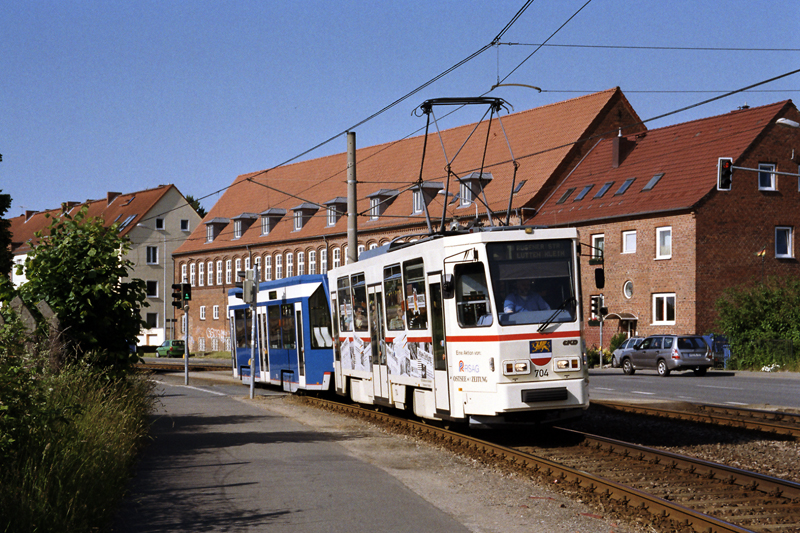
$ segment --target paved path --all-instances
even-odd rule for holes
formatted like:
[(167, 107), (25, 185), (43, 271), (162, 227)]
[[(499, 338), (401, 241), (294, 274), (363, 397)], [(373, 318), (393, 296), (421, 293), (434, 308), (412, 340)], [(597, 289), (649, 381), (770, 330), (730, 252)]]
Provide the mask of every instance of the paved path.
[(114, 528), (115, 532), (279, 532), (290, 531), (317, 532), (468, 532), (466, 528), (450, 516), (434, 507), (382, 470), (350, 455), (337, 441), (345, 436), (318, 432), (296, 421), (231, 398), (217, 389), (199, 384), (184, 388), (182, 379), (159, 387), (163, 395), (152, 429), (155, 440), (143, 452), (129, 496), (123, 504)]

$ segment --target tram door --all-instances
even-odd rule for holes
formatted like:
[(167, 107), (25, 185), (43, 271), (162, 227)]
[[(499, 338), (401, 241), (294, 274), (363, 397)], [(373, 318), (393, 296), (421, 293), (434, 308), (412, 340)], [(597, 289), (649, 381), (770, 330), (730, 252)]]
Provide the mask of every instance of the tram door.
[(373, 392), (376, 398), (380, 398), (389, 401), (389, 382), (385, 340), (384, 319), (383, 300), (380, 284), (368, 288), (368, 320), (370, 321), (371, 355), (373, 378)]
[(430, 297), (432, 347), (434, 362), (434, 384), (435, 404), (438, 411), (450, 412), (449, 383), (448, 368), (446, 358), (446, 341), (444, 331), (444, 312), (442, 294), (442, 277), (440, 273), (428, 274), (428, 282)]
[(268, 380), (269, 378), (269, 360), (267, 348), (268, 347), (267, 334), (267, 318), (266, 309), (262, 307), (258, 309), (258, 333), (257, 348), (259, 355), (259, 371), (264, 374), (264, 378)]
[(299, 373), (296, 324), (294, 303), (268, 305), (267, 314), (269, 333), (269, 364), (270, 380), (279, 382), (284, 390), (294, 392), (297, 388)]

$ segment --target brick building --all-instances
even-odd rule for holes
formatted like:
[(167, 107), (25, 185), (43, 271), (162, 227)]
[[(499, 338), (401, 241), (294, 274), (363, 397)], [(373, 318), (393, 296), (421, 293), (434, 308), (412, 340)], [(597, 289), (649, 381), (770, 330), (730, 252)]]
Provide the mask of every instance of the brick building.
[[(579, 227), (584, 243), (595, 246), (584, 253), (603, 254), (607, 284), (602, 293), (610, 314), (603, 324), (603, 347), (618, 330), (643, 336), (655, 333), (704, 333), (717, 332), (715, 304), (723, 290), (733, 285), (758, 282), (765, 275), (800, 275), (795, 246), (795, 230), (800, 224), (800, 183), (797, 176), (800, 159), (800, 130), (778, 123), (779, 118), (799, 122), (800, 115), (791, 100), (630, 135), (596, 141), (584, 158), (552, 191), (542, 191), (531, 203), (539, 208), (532, 221), (541, 225)], [(601, 296), (592, 281), (594, 267), (583, 263), (584, 316), (590, 315), (590, 296)], [(718, 189), (718, 159), (729, 158), (734, 166), (729, 190)], [(584, 325), (587, 345), (600, 345), (601, 327)]]
[[(526, 111), (509, 114), (492, 120), (441, 131), (441, 143), (437, 133), (429, 133), (421, 183), (419, 177), (425, 135), (357, 150), (359, 251), (379, 246), (400, 235), (410, 239), (427, 229), (425, 206), (429, 211), (435, 229), (439, 227), (444, 209), (445, 225), (469, 223), (478, 215), (488, 224), (487, 205), (495, 224), (509, 216), (512, 225), (531, 214), (534, 196), (548, 192), (592, 149), (592, 144), (580, 140), (614, 136), (619, 127), (641, 122), (619, 88), (609, 90)], [(185, 279), (193, 286), (189, 317), (189, 348), (193, 351), (230, 350), (226, 313), (227, 293), (235, 281), (237, 272), (259, 265), (262, 280), (324, 272), (347, 258), (346, 186), (347, 156), (343, 153), (237, 177), (186, 242), (174, 252), (176, 279)], [(641, 125), (630, 130), (633, 134), (647, 129)], [(449, 160), (452, 174), (446, 172)], [(520, 165), (515, 173), (514, 160)]]
[[(11, 219), (12, 249), (15, 264), (21, 264), (37, 240), (35, 233), (46, 230), (54, 217), (58, 217), (65, 213), (73, 215), (84, 207), (88, 208), (87, 216), (103, 218), (105, 226), (119, 223), (119, 234), (130, 239), (131, 249), (125, 257), (134, 264), (129, 277), (145, 280), (148, 306), (142, 309), (141, 317), (149, 326), (140, 333), (138, 345), (157, 345), (174, 334), (173, 325), (173, 308), (168, 302), (174, 269), (171, 255), (200, 223), (200, 217), (174, 185), (162, 185), (154, 188), (128, 193), (108, 192), (106, 198), (82, 202), (65, 202), (61, 208), (42, 212), (28, 211), (23, 215)], [(11, 277), (13, 284), (18, 286), (26, 281), (25, 274), (17, 275), (14, 269)]]

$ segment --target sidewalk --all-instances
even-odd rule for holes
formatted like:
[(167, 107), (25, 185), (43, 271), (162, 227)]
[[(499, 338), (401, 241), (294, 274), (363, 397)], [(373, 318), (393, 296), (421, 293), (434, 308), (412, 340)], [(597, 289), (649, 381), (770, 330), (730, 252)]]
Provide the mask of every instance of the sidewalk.
[(336, 441), (350, 437), (317, 431), (299, 422), (202, 387), (210, 380), (239, 385), (243, 397), (248, 390), (225, 373), (203, 372), (190, 376), (189, 387), (183, 386), (183, 373), (163, 377), (161, 403), (152, 427), (153, 442), (143, 452), (132, 482), (129, 497), (124, 501), (113, 530), (118, 533), (139, 532), (262, 531), (346, 532), (350, 533), (386, 531), (415, 533), (419, 531), (464, 532), (470, 531), (449, 515), (434, 507), (383, 470), (353, 457)]

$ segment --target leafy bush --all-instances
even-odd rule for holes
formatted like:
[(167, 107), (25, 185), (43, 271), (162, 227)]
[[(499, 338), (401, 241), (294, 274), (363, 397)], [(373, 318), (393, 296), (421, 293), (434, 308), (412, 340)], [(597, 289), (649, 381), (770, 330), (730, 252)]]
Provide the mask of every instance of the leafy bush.
[(604, 364), (610, 363), (611, 357), (611, 352), (605, 349), (599, 348), (595, 345), (588, 349), (586, 353), (587, 357), (587, 363), (589, 367), (601, 366)]
[(624, 332), (619, 332), (612, 337), (610, 342), (609, 351), (612, 352), (616, 350), (624, 341), (628, 339), (628, 335)]

